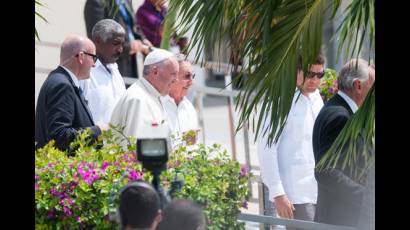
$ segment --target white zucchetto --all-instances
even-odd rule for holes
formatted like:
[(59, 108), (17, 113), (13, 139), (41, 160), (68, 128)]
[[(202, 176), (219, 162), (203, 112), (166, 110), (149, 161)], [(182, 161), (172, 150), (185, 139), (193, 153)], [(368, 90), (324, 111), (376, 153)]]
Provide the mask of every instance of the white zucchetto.
[(147, 55), (144, 62), (144, 66), (154, 64), (165, 60), (171, 57), (175, 57), (175, 56), (172, 52), (162, 49), (156, 48)]

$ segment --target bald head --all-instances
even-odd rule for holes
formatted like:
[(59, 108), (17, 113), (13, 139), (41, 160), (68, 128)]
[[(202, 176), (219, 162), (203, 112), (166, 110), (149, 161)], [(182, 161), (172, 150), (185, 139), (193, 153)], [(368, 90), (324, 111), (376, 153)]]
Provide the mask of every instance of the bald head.
[(68, 69), (80, 80), (89, 78), (91, 69), (95, 64), (95, 58), (96, 48), (94, 44), (90, 39), (86, 38), (76, 35), (69, 35), (63, 42), (61, 46), (60, 57), (60, 65)]
[(66, 61), (80, 52), (94, 47), (95, 50), (95, 47), (93, 43), (90, 39), (82, 37), (78, 35), (68, 35), (70, 36), (66, 37), (61, 46), (60, 53), (60, 64), (68, 63)]

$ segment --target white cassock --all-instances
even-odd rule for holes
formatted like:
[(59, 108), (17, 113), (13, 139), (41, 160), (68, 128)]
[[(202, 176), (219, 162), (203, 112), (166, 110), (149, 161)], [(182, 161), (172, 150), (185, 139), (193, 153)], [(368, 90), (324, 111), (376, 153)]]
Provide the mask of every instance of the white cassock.
[(112, 114), (110, 123), (124, 128), (123, 134), (128, 137), (133, 136), (137, 138), (168, 138), (171, 131), (168, 125), (167, 119), (165, 115), (165, 112), (161, 104), (160, 98), (160, 94), (144, 77), (140, 78), (128, 88), (124, 96), (119, 100), (114, 109)]

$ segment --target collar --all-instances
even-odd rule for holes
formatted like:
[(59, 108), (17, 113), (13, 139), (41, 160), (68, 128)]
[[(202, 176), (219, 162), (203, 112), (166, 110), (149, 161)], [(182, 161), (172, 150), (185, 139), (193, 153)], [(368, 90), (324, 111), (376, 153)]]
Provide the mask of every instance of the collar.
[(356, 103), (346, 94), (340, 90), (336, 93), (339, 95), (345, 100), (353, 112), (354, 114), (358, 109), (358, 107)]
[(118, 69), (118, 67), (117, 63), (113, 62), (115, 63), (110, 63), (104, 66), (104, 65), (98, 58), (96, 64), (95, 62), (95, 67), (92, 68), (96, 69), (99, 68), (103, 69), (109, 73), (109, 75), (112, 75), (113, 73), (112, 69)]
[(166, 96), (162, 96), (160, 97), (162, 101), (168, 101), (175, 102), (173, 98), (168, 95), (164, 95)]
[(149, 93), (150, 94), (155, 97), (160, 99), (161, 95), (158, 91), (159, 90), (155, 89), (153, 85), (144, 78), (146, 77), (143, 77), (139, 78), (141, 83)]
[(61, 65), (60, 66), (67, 71), (70, 77), (74, 83), (75, 86), (79, 88), (79, 82), (77, 78), (74, 73), (73, 73), (67, 68)]
[(309, 92), (309, 96), (312, 100), (321, 99), (322, 101), (322, 97), (321, 97), (319, 89), (316, 89), (314, 92), (310, 93)]
[[(175, 99), (168, 95), (164, 95), (166, 96), (162, 96), (160, 97), (161, 101), (166, 102), (168, 101), (173, 103), (174, 104), (178, 107), (178, 106), (175, 101)], [(186, 100), (187, 100), (186, 96), (183, 96), (182, 99), (179, 104), (180, 105)]]

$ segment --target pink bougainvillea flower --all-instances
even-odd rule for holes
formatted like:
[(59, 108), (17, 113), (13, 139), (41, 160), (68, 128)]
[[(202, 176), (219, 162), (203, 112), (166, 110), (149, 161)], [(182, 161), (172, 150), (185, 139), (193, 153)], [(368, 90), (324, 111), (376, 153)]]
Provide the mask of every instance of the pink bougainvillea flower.
[(248, 209), (248, 202), (246, 201), (244, 202), (242, 207), (246, 209)]
[(101, 169), (103, 171), (107, 170), (106, 169), (109, 165), (110, 164), (106, 161), (105, 160), (102, 164)]
[(141, 179), (142, 178), (142, 174), (138, 172), (134, 171), (130, 171), (132, 172), (129, 172), (128, 177), (129, 181), (136, 181)]
[(246, 165), (242, 165), (240, 169), (240, 175), (241, 177), (245, 177), (246, 176), (248, 171), (248, 167)]
[(54, 210), (50, 210), (47, 214), (47, 218), (50, 219), (56, 218), (55, 217), (55, 211)]

